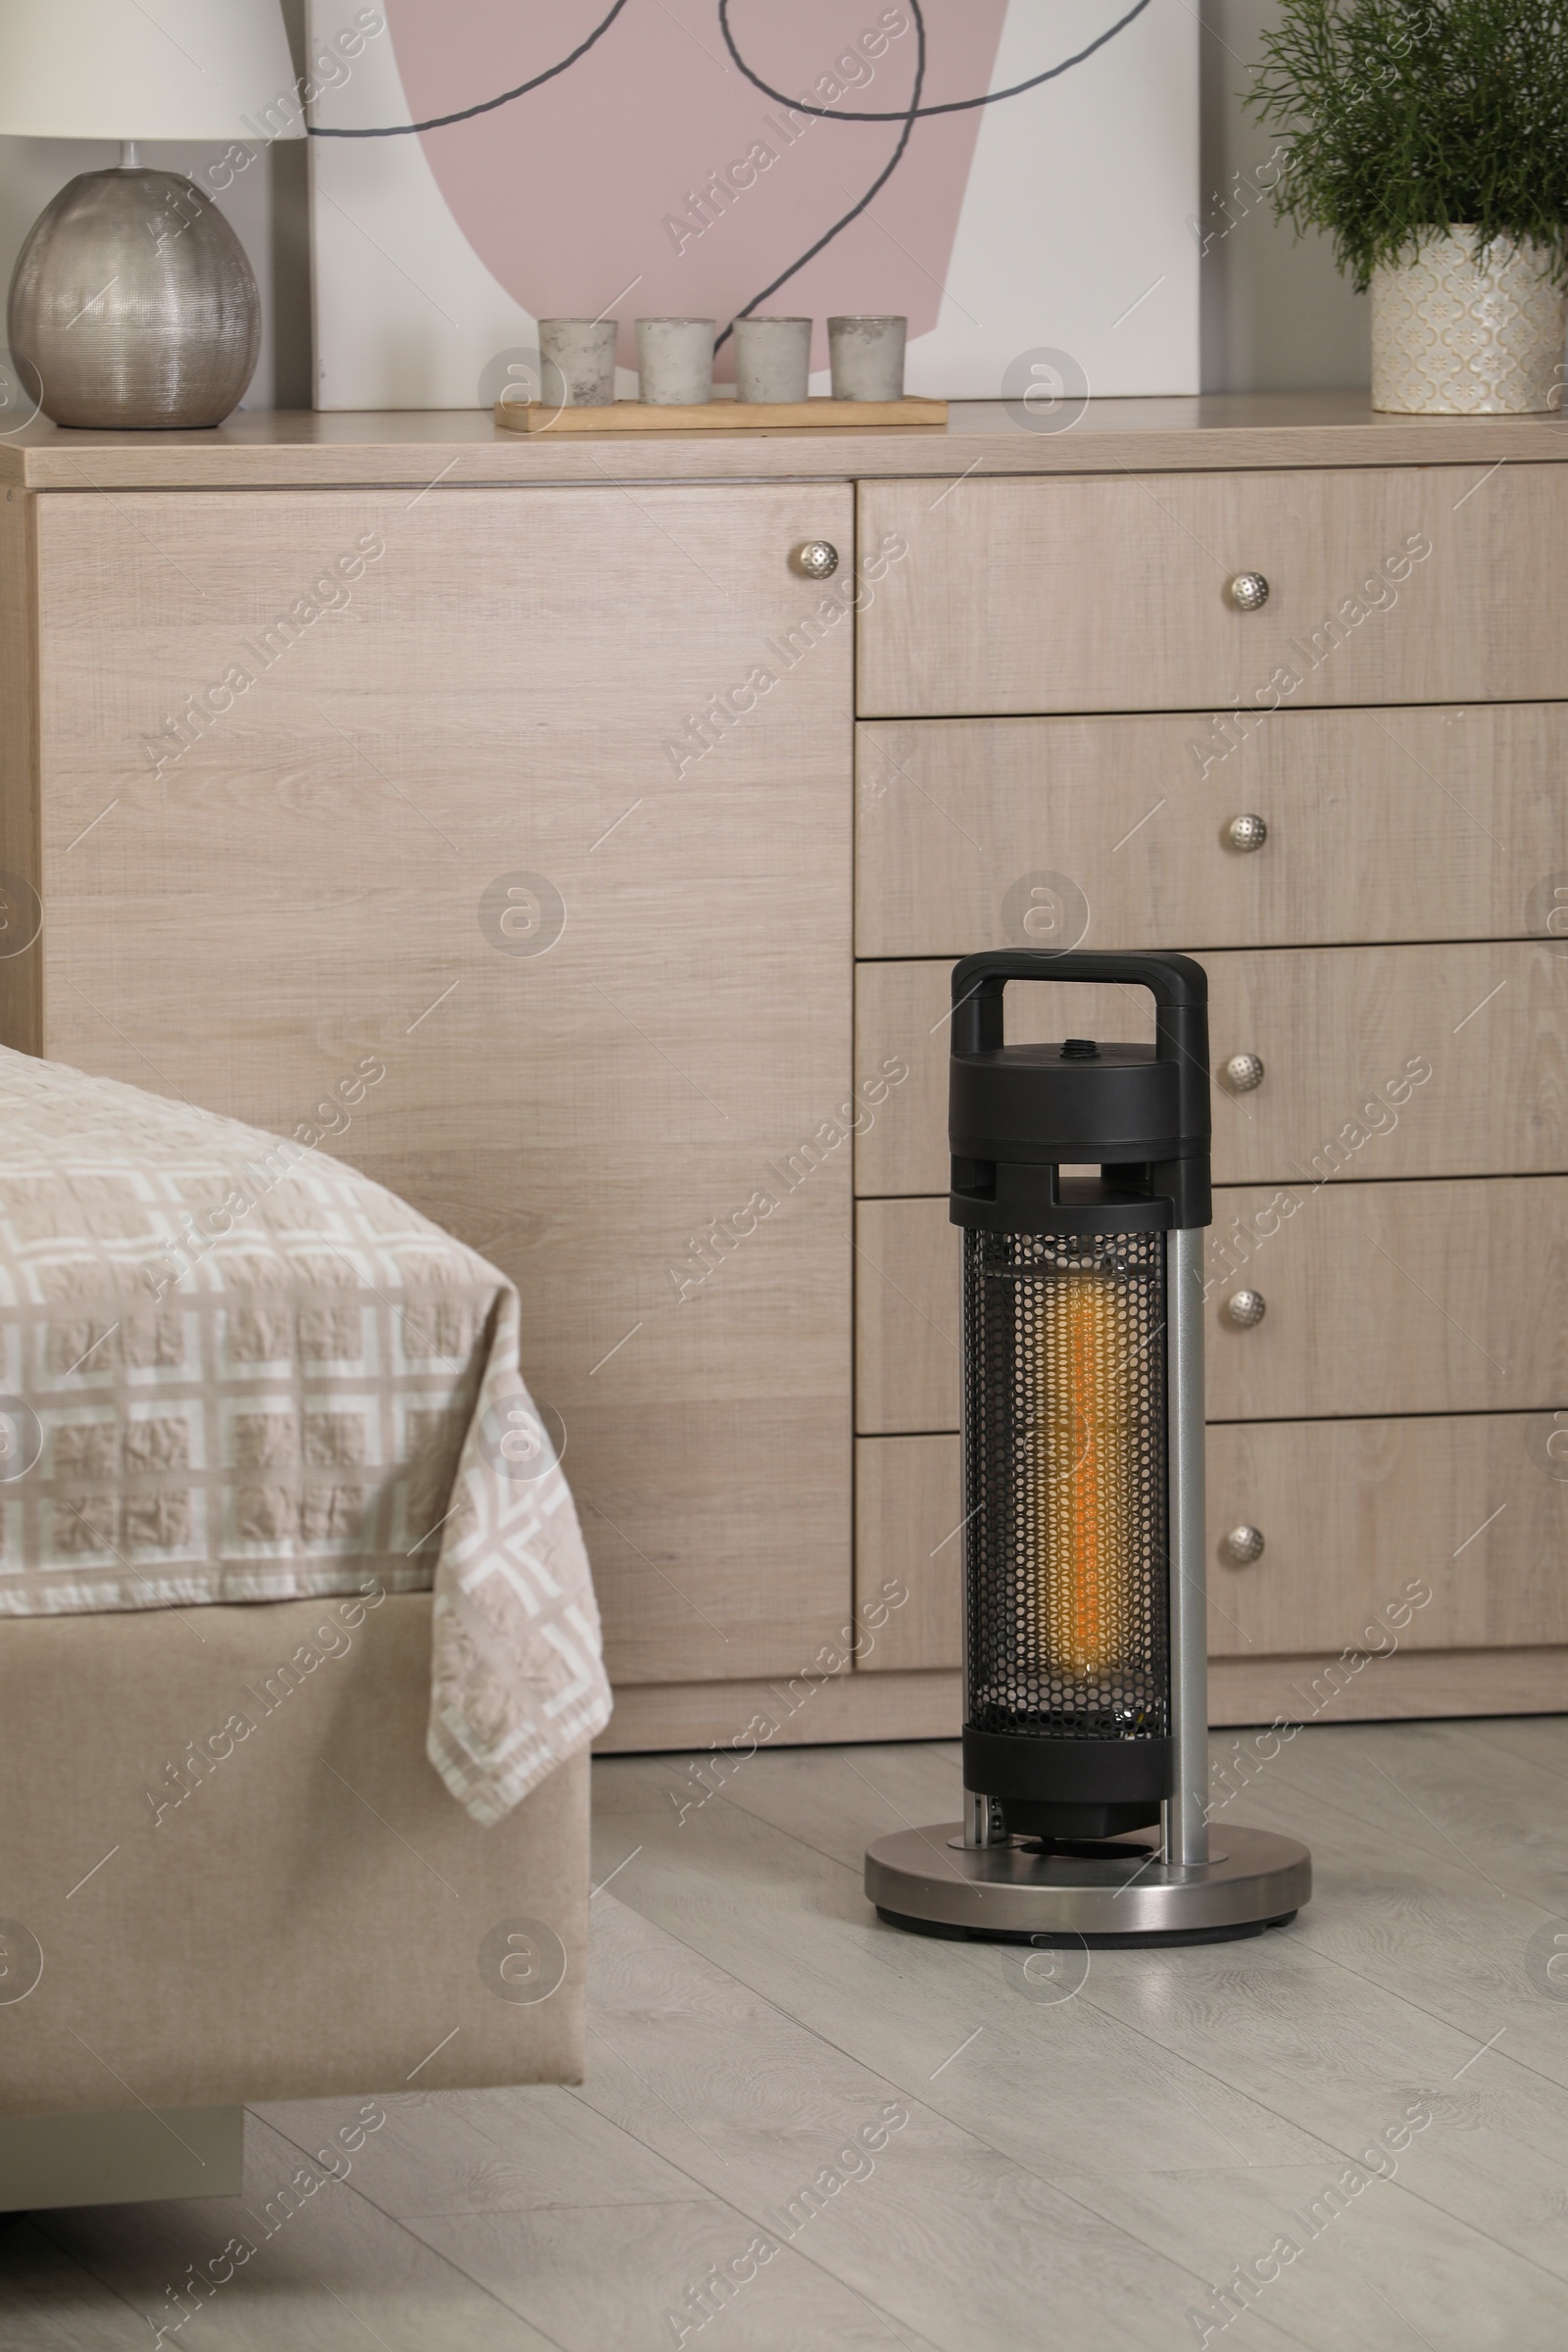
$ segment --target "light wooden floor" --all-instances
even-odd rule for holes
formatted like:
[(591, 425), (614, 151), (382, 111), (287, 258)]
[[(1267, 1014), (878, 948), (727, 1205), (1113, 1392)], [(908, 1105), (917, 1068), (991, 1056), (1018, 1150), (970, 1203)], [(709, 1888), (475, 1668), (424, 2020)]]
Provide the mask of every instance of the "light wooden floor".
[[(169, 2343), (217, 2352), (651, 2352), (678, 2341), (667, 2314), (763, 2230), (790, 2241), (684, 2342), (710, 2352), (829, 2352), (902, 2343), (913, 2352), (1156, 2352), (1208, 2342), (1333, 2352), (1560, 2352), (1568, 2342), (1568, 1992), (1544, 1975), (1554, 1918), (1568, 1939), (1568, 1719), (1310, 1729), (1286, 1748), (1235, 1814), (1311, 1841), (1319, 1891), (1295, 1928), (1226, 1947), (1103, 1954), (1031, 1990), (1016, 1952), (908, 1937), (877, 1924), (860, 1895), (860, 1855), (869, 1836), (956, 1814), (956, 1749), (939, 1745), (758, 1753), (711, 1801), (679, 1820), (669, 1790), (690, 1788), (678, 1758), (598, 1764), (590, 2075), (586, 2087), (399, 2097), (345, 2182), (322, 2189)], [(268, 2108), (251, 2119), (245, 2201), (57, 2213), (18, 2222), (0, 2241), (0, 2340), (9, 2352), (147, 2352), (171, 2283), (242, 2232), (351, 2103)], [(1373, 2179), (1331, 2219), (1322, 2194), (1407, 2107), (1430, 2115), (1385, 2179)], [(1279, 2271), (1227, 2329), (1208, 2291), (1254, 2259)], [(844, 2182), (793, 2232), (783, 2210), (830, 2166)], [(838, 2154), (891, 2113), (905, 2118), (875, 2156)], [(1283, 2268), (1267, 2260), (1281, 2236), (1301, 2248)]]

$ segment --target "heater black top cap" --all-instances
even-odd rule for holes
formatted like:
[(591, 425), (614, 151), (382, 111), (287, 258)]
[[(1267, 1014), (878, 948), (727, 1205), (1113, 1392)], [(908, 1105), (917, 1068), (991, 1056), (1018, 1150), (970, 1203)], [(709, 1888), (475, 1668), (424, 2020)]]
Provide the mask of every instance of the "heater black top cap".
[[(1180, 954), (1020, 951), (988, 952), (961, 959), (953, 971), (950, 1081), (951, 1218), (957, 1224), (986, 1231), (1107, 1233), (1200, 1227), (1211, 1222), (1207, 981), (1203, 967)], [(1056, 1044), (1004, 1045), (1003, 998), (1008, 980), (1130, 984), (1149, 988), (1156, 1003), (1156, 1041), (1153, 1047), (1071, 1037)], [(1099, 1165), (1099, 1178), (1061, 1176), (1062, 1165)]]

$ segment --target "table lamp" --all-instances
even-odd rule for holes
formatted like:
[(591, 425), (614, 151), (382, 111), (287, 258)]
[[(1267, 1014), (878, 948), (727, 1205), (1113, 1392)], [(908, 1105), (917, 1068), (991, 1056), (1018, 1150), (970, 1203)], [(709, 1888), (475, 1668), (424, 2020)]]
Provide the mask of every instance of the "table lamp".
[[(120, 167), (77, 175), (46, 207), (22, 247), (11, 285), (8, 325), (13, 360), (28, 395), (57, 425), (105, 429), (216, 426), (238, 405), (254, 371), (260, 344), (260, 298), (246, 254), (210, 193), (182, 174), (139, 167), (135, 141), (266, 142), (275, 135), (302, 136), (304, 125), (279, 0), (159, 0), (155, 12), (125, 0), (0, 0), (0, 135), (119, 141)], [(288, 118), (281, 133), (270, 127), (280, 112)]]

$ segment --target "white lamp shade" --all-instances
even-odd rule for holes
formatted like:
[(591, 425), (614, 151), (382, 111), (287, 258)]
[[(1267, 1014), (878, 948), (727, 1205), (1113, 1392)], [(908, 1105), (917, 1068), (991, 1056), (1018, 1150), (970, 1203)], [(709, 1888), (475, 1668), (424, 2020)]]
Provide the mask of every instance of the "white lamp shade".
[(303, 136), (300, 106), (292, 101), (286, 130), (268, 132), (259, 124), (263, 112), (282, 92), (294, 93), (296, 79), (278, 0), (155, 0), (145, 9), (133, 0), (0, 0), (0, 134), (117, 141), (257, 139), (258, 135)]

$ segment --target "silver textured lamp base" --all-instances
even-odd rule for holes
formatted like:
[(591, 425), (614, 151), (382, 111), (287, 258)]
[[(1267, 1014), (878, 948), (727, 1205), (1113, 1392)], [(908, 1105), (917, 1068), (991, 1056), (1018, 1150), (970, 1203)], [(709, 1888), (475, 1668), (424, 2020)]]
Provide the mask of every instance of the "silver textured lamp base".
[(9, 297), (9, 335), (14, 364), (29, 395), (56, 424), (102, 429), (167, 429), (216, 426), (234, 410), (250, 382), (260, 349), (261, 312), (256, 281), (243, 248), (210, 196), (178, 174), (136, 167), (78, 175), (63, 188), (35, 222), (19, 256)]
[(889, 1923), (951, 1936), (1097, 1945), (1212, 1941), (1248, 1936), (1289, 1921), (1311, 1896), (1309, 1849), (1292, 1838), (1236, 1825), (1217, 1827), (1209, 1862), (1185, 1868), (1160, 1862), (1158, 1832), (1139, 1832), (1106, 1841), (1098, 1855), (1041, 1854), (1037, 1841), (1014, 1839), (987, 1846), (965, 1846), (959, 1823), (891, 1834), (867, 1848), (864, 1867), (865, 1894)]

